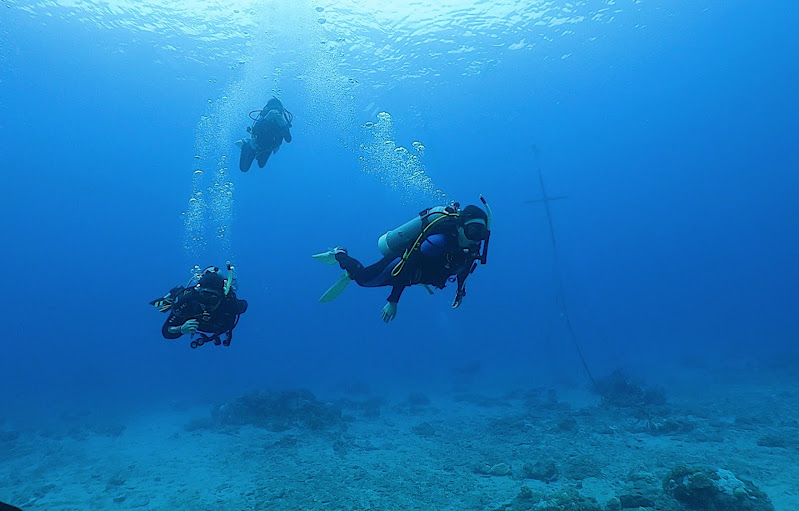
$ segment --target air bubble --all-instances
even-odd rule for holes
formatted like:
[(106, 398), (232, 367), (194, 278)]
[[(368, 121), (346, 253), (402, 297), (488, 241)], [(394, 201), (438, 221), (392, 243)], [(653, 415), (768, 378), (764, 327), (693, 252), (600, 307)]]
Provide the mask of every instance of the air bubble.
[(414, 141), (411, 145), (413, 153), (393, 140), (395, 133), (391, 115), (387, 112), (379, 112), (377, 116), (377, 122), (368, 122), (363, 125), (371, 141), (360, 144), (361, 153), (359, 157), (363, 171), (372, 174), (389, 189), (398, 191), (404, 203), (428, 204), (432, 201), (443, 202), (443, 194), (434, 184), (431, 179), (425, 172), (425, 166), (421, 159), (425, 147), (420, 141)]

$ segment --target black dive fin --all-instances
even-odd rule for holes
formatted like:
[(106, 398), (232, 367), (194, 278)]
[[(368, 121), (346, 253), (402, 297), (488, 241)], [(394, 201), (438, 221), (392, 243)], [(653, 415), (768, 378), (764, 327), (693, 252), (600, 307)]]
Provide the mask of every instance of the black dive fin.
[(248, 172), (256, 156), (256, 154), (249, 141), (245, 140), (241, 146), (240, 167), (241, 172)]
[(257, 160), (259, 168), (263, 168), (266, 164), (268, 160), (271, 155), (272, 151), (263, 151), (257, 155)]

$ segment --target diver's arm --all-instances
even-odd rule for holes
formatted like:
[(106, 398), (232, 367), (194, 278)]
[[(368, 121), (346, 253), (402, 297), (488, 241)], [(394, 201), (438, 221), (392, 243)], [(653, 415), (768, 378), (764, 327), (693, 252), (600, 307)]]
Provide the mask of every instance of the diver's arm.
[(382, 320), (386, 323), (390, 322), (395, 318), (397, 314), (398, 302), (403, 291), (408, 286), (402, 285), (394, 285), (391, 293), (381, 313)]
[(182, 334), (180, 324), (175, 325), (176, 319), (174, 315), (170, 315), (170, 316), (164, 324), (162, 328), (162, 334), (164, 338), (169, 339), (175, 339), (179, 338)]
[(388, 302), (396, 304), (399, 300), (406, 286), (404, 285), (393, 285), (391, 293), (387, 300)]
[(472, 262), (466, 266), (457, 273), (457, 289), (455, 298), (452, 305), (452, 308), (457, 308), (461, 305), (462, 301), (466, 294), (465, 284), (466, 278), (471, 274)]
[(162, 328), (162, 335), (168, 339), (177, 339), (182, 335), (188, 333), (194, 334), (199, 323), (192, 318), (197, 311), (193, 309), (197, 302), (193, 299), (195, 295), (193, 290), (188, 290), (177, 300)]
[(162, 335), (168, 339), (176, 339), (185, 334), (194, 335), (198, 329), (199, 325), (199, 321), (195, 319), (190, 319), (181, 325), (169, 325), (167, 322), (162, 329)]

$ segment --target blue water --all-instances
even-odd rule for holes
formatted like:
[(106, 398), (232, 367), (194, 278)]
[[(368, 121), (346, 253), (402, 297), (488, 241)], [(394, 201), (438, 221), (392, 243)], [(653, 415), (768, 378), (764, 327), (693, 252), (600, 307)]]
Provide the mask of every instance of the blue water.
[[(701, 1), (461, 2), (443, 8), (434, 2), (387, 8), (376, 2), (198, 2), (179, 9), (156, 2), (32, 2), (5, 0), (0, 5), (0, 127), (2, 238), (0, 253), (7, 291), (0, 296), (3, 331), (0, 382), (3, 415), (8, 419), (86, 405), (125, 409), (191, 396), (223, 399), (251, 388), (305, 386), (320, 392), (358, 381), (375, 387), (431, 389), (446, 385), (452, 371), (479, 362), (486, 386), (588, 384), (564, 322), (544, 208), (524, 201), (540, 198), (533, 144), (550, 194), (569, 198), (551, 204), (567, 310), (588, 364), (597, 375), (621, 366), (653, 380), (684, 371), (797, 365), (799, 262), (799, 135), (797, 3)], [(312, 261), (310, 255), (341, 244), (366, 263), (377, 259), (376, 237), (428, 206), (451, 200), (475, 204), (483, 193), (496, 214), (489, 263), (471, 276), (463, 307), (451, 311), (452, 286), (430, 298), (422, 289), (407, 290), (392, 325), (379, 320), (387, 290), (351, 288), (331, 305), (316, 302), (340, 272)], [(163, 318), (147, 302), (189, 278), (191, 266), (223, 265), (229, 259), (236, 264), (240, 296), (250, 302), (231, 347), (190, 349), (184, 339), (169, 342), (159, 336)], [(244, 136), (248, 111), (260, 108), (274, 94), (295, 114), (294, 138), (262, 169), (239, 173), (235, 140)], [(201, 205), (188, 202), (199, 191)]]

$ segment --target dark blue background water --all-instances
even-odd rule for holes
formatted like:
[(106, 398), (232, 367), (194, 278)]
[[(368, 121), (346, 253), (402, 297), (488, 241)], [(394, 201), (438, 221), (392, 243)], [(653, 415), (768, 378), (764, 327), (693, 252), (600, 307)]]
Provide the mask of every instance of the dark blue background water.
[[(358, 105), (375, 101), (394, 117), (397, 144), (424, 141), (427, 173), (450, 196), (468, 204), (484, 193), (496, 213), (489, 265), (471, 276), (463, 308), (450, 310), (452, 288), (431, 298), (420, 288), (405, 292), (396, 322), (384, 326), (379, 315), (388, 291), (350, 288), (336, 303), (321, 306), (315, 300), (338, 277), (338, 270), (316, 264), (309, 255), (340, 244), (367, 262), (377, 258), (376, 237), (415, 214), (416, 206), (404, 206), (377, 179), (360, 171), (357, 149), (343, 147), (333, 128), (326, 137), (305, 135), (313, 113), (285, 83), (282, 98), (295, 115), (294, 142), (281, 150), (263, 171), (231, 174), (236, 186), (233, 243), (241, 296), (250, 302), (231, 347), (190, 350), (185, 342), (161, 339), (162, 317), (146, 303), (187, 278), (188, 263), (223, 265), (230, 256), (211, 245), (203, 261), (189, 261), (183, 247), (183, 213), (190, 192), (195, 129), (209, 102), (236, 73), (221, 63), (159, 62), (147, 44), (133, 44), (123, 54), (107, 50), (125, 34), (58, 19), (47, 20), (5, 8), (0, 21), (10, 38), (0, 76), (3, 240), (1, 244), (6, 290), (0, 297), (3, 331), (0, 380), (3, 402), (33, 410), (101, 403), (129, 404), (191, 396), (223, 396), (261, 385), (303, 385), (321, 393), (355, 381), (381, 387), (429, 389), (452, 382), (452, 371), (478, 361), (484, 386), (585, 382), (556, 305), (557, 288), (545, 215), (541, 204), (523, 204), (540, 196), (531, 145), (537, 145), (550, 194), (570, 196), (551, 205), (570, 315), (589, 362), (600, 375), (620, 364), (653, 378), (659, 373), (797, 363), (799, 259), (799, 168), (798, 37), (793, 24), (799, 10), (791, 1), (770, 4), (714, 2), (646, 9), (601, 29), (598, 40), (563, 60), (525, 51), (511, 52), (477, 77), (445, 76), (447, 87), (408, 81), (388, 90), (361, 89)], [(349, 136), (363, 136), (359, 125), (351, 126)], [(360, 111), (358, 123), (375, 119)]]

